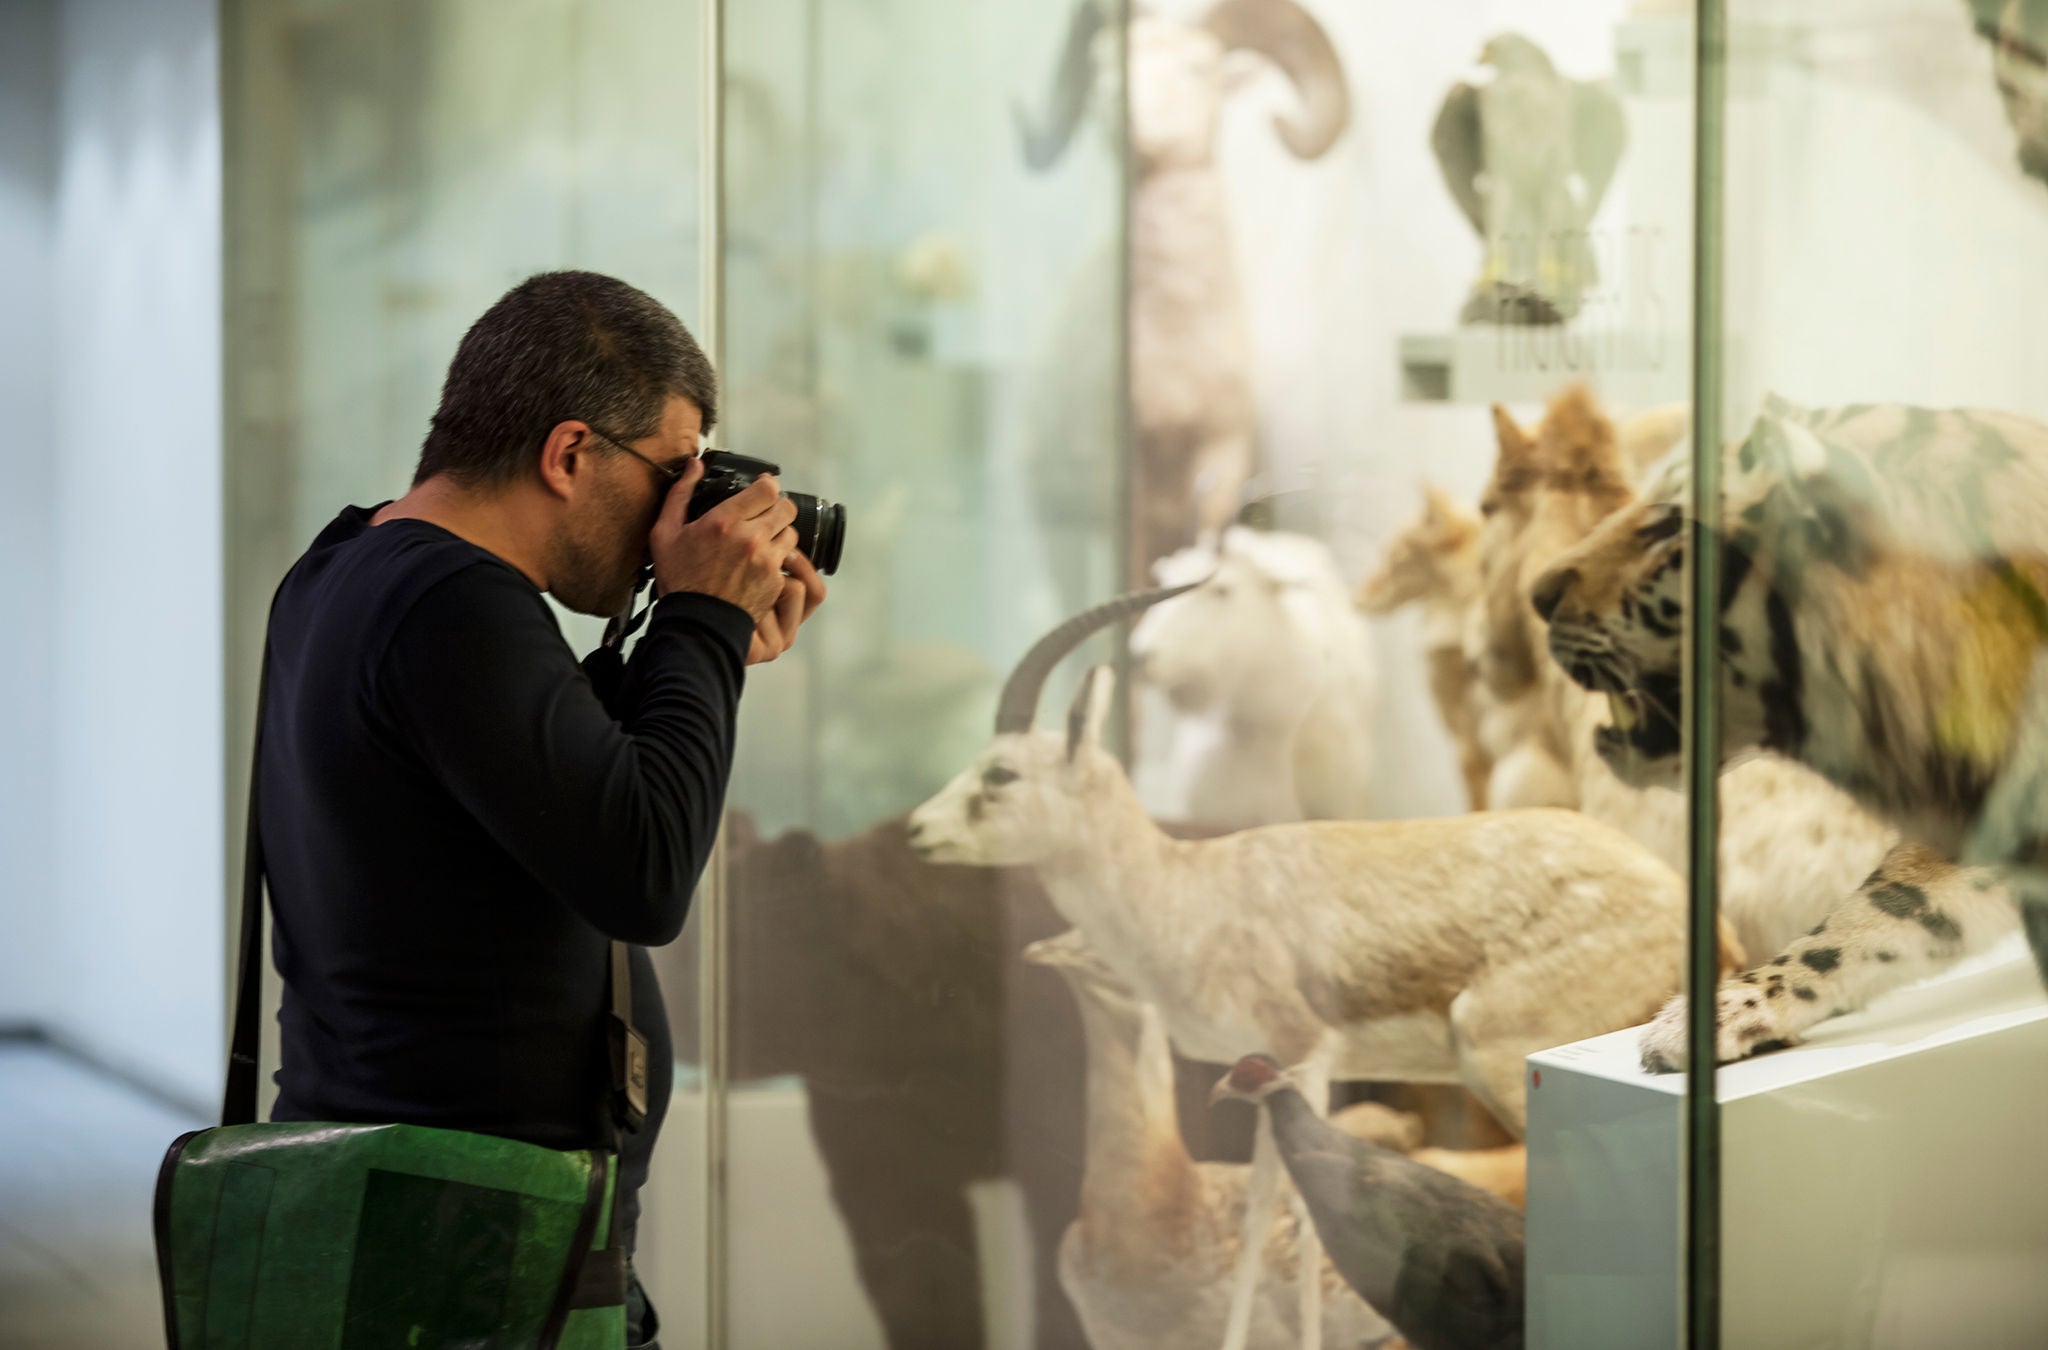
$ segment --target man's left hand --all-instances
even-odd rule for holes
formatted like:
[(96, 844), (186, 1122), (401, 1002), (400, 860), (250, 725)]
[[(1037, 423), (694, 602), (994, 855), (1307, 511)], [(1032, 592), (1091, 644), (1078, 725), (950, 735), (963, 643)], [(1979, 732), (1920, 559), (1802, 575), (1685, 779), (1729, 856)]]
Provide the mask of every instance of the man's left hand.
[(757, 621), (747, 658), (748, 665), (773, 661), (792, 647), (799, 628), (826, 598), (826, 585), (810, 560), (801, 553), (793, 552), (787, 558), (782, 591), (772, 610)]

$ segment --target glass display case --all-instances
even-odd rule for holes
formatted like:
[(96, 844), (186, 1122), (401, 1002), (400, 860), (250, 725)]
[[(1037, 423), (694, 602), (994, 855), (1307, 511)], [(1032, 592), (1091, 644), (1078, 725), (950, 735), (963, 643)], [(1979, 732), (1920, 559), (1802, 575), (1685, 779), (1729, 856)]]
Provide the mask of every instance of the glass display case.
[(749, 675), (722, 849), (683, 940), (658, 953), (681, 1064), (637, 1260), (674, 1345), (828, 1350), (1190, 1346), (2020, 1346), (2040, 1343), (2048, 1189), (2025, 1155), (2048, 1016), (2028, 935), (2044, 942), (2048, 672), (2048, 380), (2048, 13), (2032, 0), (1639, 0), (1421, 8), (1327, 1), (899, 0), (371, 5), (239, 0), (229, 6), (230, 668), (248, 673), (274, 577), (339, 505), (401, 492), (456, 337), (512, 281), (557, 265), (610, 271), (657, 295), (708, 342), (722, 374), (718, 446), (779, 462), (787, 485), (847, 505), (846, 560), (795, 651)]
[(2048, 1044), (2041, 988), (2041, 830), (2041, 583), (2048, 407), (2041, 357), (2048, 306), (2048, 8), (2032, 2), (1736, 3), (1726, 7), (1731, 50), (1718, 204), (1724, 246), (1712, 367), (1724, 454), (1714, 502), (1724, 543), (1713, 691), (1724, 755), (1761, 750), (1819, 773), (1888, 831), (1889, 853), (1837, 826), (1775, 831), (1746, 842), (1733, 830), (1737, 770), (1722, 774), (1722, 907), (1731, 913), (1738, 871), (1762, 848), (1835, 855), (1852, 886), (1798, 937), (1750, 950), (1753, 978), (1722, 986), (1714, 1034), (1723, 1054), (1746, 1056), (1720, 1073), (1721, 1320), (1724, 1345), (2032, 1345), (2048, 1325), (2048, 1303), (2032, 1273), (2048, 1248), (2048, 1192), (2037, 1169), (2010, 1166), (2048, 1099), (2029, 1066)]
[[(1477, 1261), (1500, 1283), (1393, 1314), (1486, 1337), (1490, 1315), (1522, 1322), (1525, 1054), (1636, 1025), (1680, 987), (1686, 810), (1677, 793), (1643, 805), (1570, 738), (1592, 703), (1548, 661), (1526, 583), (1629, 494), (1641, 467), (1684, 437), (1689, 384), (1690, 70), (1685, 20), (1575, 7), (1508, 23), (1472, 13), (1389, 20), (1362, 7), (1265, 0), (1212, 6), (770, 5), (726, 11), (727, 171), (724, 438), (852, 510), (847, 565), (807, 642), (749, 690), (727, 847), (724, 1012), (732, 1069), (723, 1288), (733, 1345), (1224, 1345), (1256, 1162), (1255, 1109), (1210, 1098), (1241, 1055), (1273, 1053), (1383, 1147), (1358, 1157), (1487, 1216), (1475, 1251), (1428, 1224), (1394, 1235), (1367, 1284), (1415, 1261)], [(1300, 1329), (1297, 1201), (1255, 1211), (1251, 1344), (1292, 1344)], [(1678, 1325), (1681, 1178), (1657, 1179), (1670, 1228), (1614, 1272)], [(1316, 1283), (1327, 1344), (1368, 1345), (1393, 1332), (1332, 1261)], [(1122, 593), (1203, 583), (1076, 647), (1036, 639)], [(1425, 976), (1441, 933), (1517, 930), (1502, 949)], [(1561, 109), (1528, 146), (1503, 146), (1497, 93)], [(1337, 1224), (1386, 1203), (1352, 1178), (1308, 1198)], [(1596, 774), (1604, 816), (1471, 814), (1477, 806), (1575, 806)], [(1658, 62), (1632, 87), (1616, 79), (1619, 30)], [(1488, 860), (1551, 853), (1572, 873)], [(1568, 1010), (1542, 993), (1556, 979), (1588, 995)], [(1387, 989), (1421, 981), (1431, 992), (1385, 1007)], [(792, 1308), (787, 1287), (844, 1291)], [(674, 979), (703, 962), (686, 938)]]

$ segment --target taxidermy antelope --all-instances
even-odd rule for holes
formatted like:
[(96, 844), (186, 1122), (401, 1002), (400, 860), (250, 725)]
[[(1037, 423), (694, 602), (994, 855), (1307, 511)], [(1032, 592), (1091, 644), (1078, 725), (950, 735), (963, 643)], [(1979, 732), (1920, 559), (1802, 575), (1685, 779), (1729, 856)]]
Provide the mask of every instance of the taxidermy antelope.
[[(1080, 1317), (1092, 1350), (1144, 1350), (1212, 1344), (1224, 1333), (1229, 1306), (1226, 1277), (1240, 1256), (1248, 1168), (1240, 1164), (1195, 1162), (1184, 1145), (1177, 1117), (1173, 1061), (1159, 1011), (1140, 1001), (1074, 931), (1029, 945), (1023, 959), (1055, 969), (1069, 984), (1081, 1016), (1087, 1047), (1087, 1136), (1079, 1212), (1059, 1243), (1059, 1281)], [(1262, 1350), (1281, 1350), (1299, 1343), (1298, 1309), (1281, 1275), (1298, 1263), (1298, 1216), (1278, 1215), (1258, 1255), (1260, 1273), (1249, 1344)], [(1387, 1323), (1325, 1262), (1320, 1266), (1325, 1330), (1337, 1346), (1371, 1346), (1392, 1333)]]
[[(1100, 667), (1083, 680), (1064, 735), (1031, 730), (1040, 690), (1056, 663), (1095, 630), (1186, 589), (1171, 588), (1121, 597), (1072, 618), (1038, 641), (1013, 672), (1001, 696), (994, 740), (973, 764), (911, 815), (910, 845), (932, 861), (1033, 867), (1056, 908), (1138, 995), (1158, 1007), (1174, 1043), (1189, 1058), (1226, 1063), (1261, 1052), (1299, 1069), (1319, 1107), (1331, 1078), (1464, 1083), (1518, 1136), (1526, 1123), (1522, 1059), (1535, 1050), (1641, 1023), (1678, 987), (1683, 943), (1682, 887), (1675, 873), (1617, 832), (1573, 811), (1524, 811), (1398, 822), (1315, 822), (1271, 826), (1200, 841), (1172, 840), (1145, 815), (1119, 763), (1100, 743), (1112, 680)], [(1243, 1350), (1257, 1268), (1254, 1258), (1277, 1197), (1277, 1159), (1267, 1130), (1256, 1145), (1228, 1347)], [(1312, 1278), (1300, 1286), (1305, 1303), (1320, 1291)], [(1303, 1316), (1304, 1339), (1312, 1338), (1319, 1318)]]
[(1133, 628), (1129, 646), (1140, 683), (1162, 693), (1171, 709), (1158, 733), (1147, 723), (1145, 741), (1158, 744), (1157, 802), (1146, 798), (1153, 815), (1233, 828), (1310, 819), (1358, 819), (1368, 815), (1376, 684), (1368, 629), (1349, 601), (1346, 584), (1327, 545), (1307, 536), (1231, 527), (1215, 545), (1197, 545), (1158, 561), (1153, 571), (1163, 585), (1199, 582), (1194, 590), (1148, 611)]
[[(1249, 322), (1232, 250), (1229, 191), (1214, 162), (1218, 128), (1225, 103), (1270, 63), (1289, 77), (1304, 106), (1298, 116), (1276, 120), (1275, 132), (1294, 157), (1310, 161), (1326, 153), (1348, 124), (1348, 92), (1336, 53), (1324, 31), (1294, 0), (1222, 0), (1194, 24), (1137, 9), (1128, 22), (1123, 78), (1098, 79), (1098, 66), (1116, 52), (1112, 0), (1084, 0), (1075, 8), (1044, 119), (1017, 112), (1025, 159), (1033, 170), (1050, 170), (1063, 156), (1099, 87), (1126, 97), (1128, 117), (1112, 107), (1097, 119), (1130, 154), (1128, 257), (1128, 381), (1137, 493), (1131, 556), (1134, 580), (1155, 560), (1222, 529), (1233, 517), (1256, 466), (1257, 416)], [(1101, 463), (1114, 456), (1099, 430), (1116, 422), (1108, 385), (1077, 395), (1076, 378), (1122, 369), (1102, 305), (1116, 291), (1114, 257), (1106, 255), (1066, 317), (1052, 346), (1061, 367), (1041, 377), (1059, 392), (1048, 401), (1055, 419), (1068, 407), (1074, 425), (1046, 424), (1033, 445), (1031, 479), (1045, 492), (1069, 492), (1075, 482), (1094, 482)], [(1041, 501), (1049, 514), (1066, 504)]]

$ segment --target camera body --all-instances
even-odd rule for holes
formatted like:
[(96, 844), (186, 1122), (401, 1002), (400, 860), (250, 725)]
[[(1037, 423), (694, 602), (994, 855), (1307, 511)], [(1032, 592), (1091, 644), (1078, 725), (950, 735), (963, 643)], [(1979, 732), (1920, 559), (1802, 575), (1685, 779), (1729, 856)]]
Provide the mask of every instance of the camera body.
[[(798, 508), (792, 527), (797, 532), (797, 547), (822, 574), (833, 574), (837, 569), (844, 543), (845, 507), (805, 493), (787, 492), (782, 494)], [(705, 470), (688, 503), (685, 517), (693, 520), (744, 489), (762, 475), (780, 475), (780, 467), (773, 462), (727, 451), (707, 450), (700, 456)]]

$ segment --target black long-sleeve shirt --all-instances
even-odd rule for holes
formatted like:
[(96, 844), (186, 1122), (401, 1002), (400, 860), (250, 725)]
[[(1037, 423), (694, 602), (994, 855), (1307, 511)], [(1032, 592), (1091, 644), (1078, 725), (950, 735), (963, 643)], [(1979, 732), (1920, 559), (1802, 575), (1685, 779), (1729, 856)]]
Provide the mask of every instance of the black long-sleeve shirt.
[[(572, 654), (540, 592), (513, 566), (435, 525), (410, 519), (370, 527), (371, 511), (351, 506), (322, 533), (285, 579), (270, 620), (269, 686), (259, 771), (262, 838), (276, 922), (274, 952), (284, 983), (277, 1120), (408, 1123), (480, 1131), (563, 1149), (602, 1144), (608, 939), (659, 945), (677, 937), (718, 826), (752, 621), (741, 609), (705, 595), (673, 594), (659, 601), (608, 706)], [(628, 1230), (669, 1094), (672, 1059), (661, 994), (645, 951), (632, 949), (634, 1020), (650, 1041), (650, 1117), (623, 1145), (621, 1197)]]

